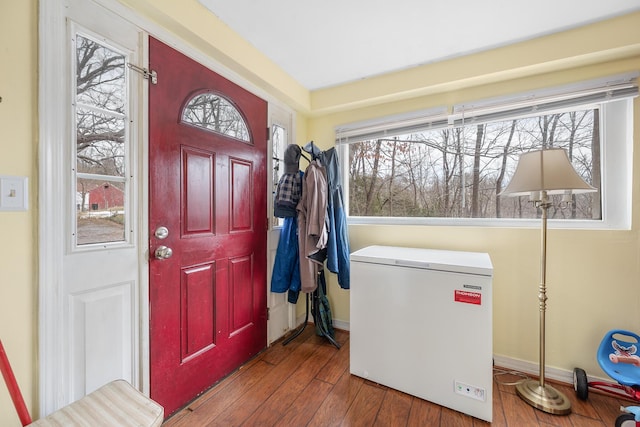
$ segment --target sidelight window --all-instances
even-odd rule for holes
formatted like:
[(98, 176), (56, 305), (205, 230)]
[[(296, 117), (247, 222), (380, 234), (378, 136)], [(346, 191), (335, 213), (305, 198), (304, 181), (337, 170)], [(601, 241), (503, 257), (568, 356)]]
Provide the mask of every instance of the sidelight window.
[(288, 145), (292, 143), (293, 131), (292, 116), (291, 112), (281, 107), (272, 104), (270, 107), (270, 119), (271, 123), (270, 132), (270, 151), (271, 157), (270, 161), (271, 169), (271, 174), (269, 180), (270, 190), (269, 205), (269, 209), (271, 220), (271, 227), (277, 227), (283, 225), (283, 219), (273, 216), (274, 210), (273, 205), (279, 182), (284, 173), (284, 154)]
[(127, 178), (127, 157), (129, 140), (127, 118), (129, 105), (125, 54), (86, 35), (75, 34), (75, 57), (73, 63), (75, 70), (74, 89), (75, 97), (73, 105), (75, 116), (74, 184), (75, 190), (75, 241), (78, 246), (127, 241), (128, 204), (127, 197), (129, 182)]

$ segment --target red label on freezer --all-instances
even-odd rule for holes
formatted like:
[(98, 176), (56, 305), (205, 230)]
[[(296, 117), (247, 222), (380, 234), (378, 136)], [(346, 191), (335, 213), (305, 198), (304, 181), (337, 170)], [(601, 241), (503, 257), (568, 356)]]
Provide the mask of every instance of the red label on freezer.
[(458, 302), (473, 304), (477, 305), (481, 305), (481, 293), (458, 290), (455, 290), (455, 301)]

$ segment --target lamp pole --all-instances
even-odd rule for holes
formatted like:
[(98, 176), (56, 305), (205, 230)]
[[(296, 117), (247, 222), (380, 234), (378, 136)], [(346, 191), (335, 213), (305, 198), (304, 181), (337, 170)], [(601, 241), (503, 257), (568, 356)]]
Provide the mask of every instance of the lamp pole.
[(531, 380), (522, 381), (516, 385), (516, 391), (519, 396), (528, 403), (536, 408), (548, 413), (559, 415), (569, 414), (571, 411), (571, 403), (562, 393), (545, 383), (545, 323), (546, 303), (547, 299), (546, 292), (546, 257), (547, 235), (547, 226), (548, 208), (551, 206), (546, 189), (540, 192), (540, 199), (535, 202), (542, 211), (541, 240), (540, 281), (538, 298), (540, 315), (539, 320), (539, 381)]
[(543, 190), (541, 193), (541, 200), (538, 204), (542, 211), (541, 242), (540, 284), (538, 297), (539, 301), (539, 353), (539, 384), (541, 388), (545, 388), (545, 352), (546, 330), (545, 323), (546, 303), (547, 299), (546, 292), (546, 259), (547, 237), (547, 226), (548, 210), (550, 203), (548, 198), (547, 191)]

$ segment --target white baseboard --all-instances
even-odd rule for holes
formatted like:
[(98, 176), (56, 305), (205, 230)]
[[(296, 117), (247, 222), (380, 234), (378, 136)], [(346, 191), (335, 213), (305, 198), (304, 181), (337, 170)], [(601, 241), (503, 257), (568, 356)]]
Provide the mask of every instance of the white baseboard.
[[(346, 331), (350, 331), (350, 326), (349, 322), (343, 321), (342, 320), (332, 319), (332, 324), (334, 328)], [(303, 315), (298, 316), (296, 320), (297, 321), (296, 325), (299, 326), (303, 323), (305, 318), (305, 314), (301, 314)], [(314, 321), (313, 316), (309, 315), (309, 321), (310, 323), (314, 323)]]
[(350, 326), (349, 322), (333, 319), (332, 322), (334, 328), (346, 331), (350, 331)]
[[(495, 366), (528, 374), (537, 377), (539, 376), (539, 364), (531, 362), (513, 358), (506, 356), (494, 354), (493, 358)], [(568, 384), (573, 384), (573, 370), (568, 370), (547, 366), (545, 369), (545, 378)], [(604, 381), (611, 382), (611, 379), (587, 375), (588, 381)]]

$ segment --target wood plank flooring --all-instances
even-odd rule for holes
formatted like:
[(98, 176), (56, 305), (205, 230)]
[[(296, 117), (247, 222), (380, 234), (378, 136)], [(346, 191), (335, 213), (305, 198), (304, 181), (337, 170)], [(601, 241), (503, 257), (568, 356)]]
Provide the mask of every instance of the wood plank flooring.
[(591, 392), (587, 401), (579, 401), (571, 385), (553, 384), (572, 400), (572, 413), (567, 416), (554, 416), (535, 409), (523, 402), (516, 394), (512, 383), (522, 378), (511, 374), (495, 376), (493, 394), (494, 400), (493, 423), (489, 423), (349, 374), (349, 333), (336, 330), (336, 339), (341, 345), (339, 351), (322, 337), (316, 336), (312, 323), (302, 334), (285, 347), (279, 341), (260, 354), (167, 420), (163, 425), (167, 427), (196, 426), (408, 426), (475, 427), (479, 426), (542, 427), (556, 426), (567, 427), (613, 427), (621, 405), (627, 406), (635, 403)]

